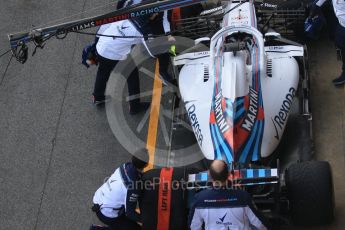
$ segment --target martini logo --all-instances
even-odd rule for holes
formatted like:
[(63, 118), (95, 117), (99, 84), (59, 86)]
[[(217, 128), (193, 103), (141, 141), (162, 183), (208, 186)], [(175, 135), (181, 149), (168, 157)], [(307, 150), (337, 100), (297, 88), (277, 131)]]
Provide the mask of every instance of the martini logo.
[(121, 15), (108, 18), (101, 20), (96, 20), (95, 23), (96, 26), (100, 26), (102, 25), (111, 23), (119, 21), (128, 19), (130, 18), (129, 14), (123, 14), (125, 15)]
[(214, 108), (216, 121), (219, 128), (223, 134), (230, 128), (225, 119), (224, 116), (222, 108), (222, 93), (221, 91), (216, 95), (215, 100), (215, 104)]
[(100, 26), (102, 25), (111, 23), (132, 18), (145, 16), (148, 15), (155, 13), (159, 13), (159, 8), (157, 7), (153, 8), (152, 8), (134, 12), (133, 13), (120, 15), (115, 16), (100, 20), (97, 20), (88, 24), (86, 24), (82, 26), (77, 26), (71, 29), (74, 31), (82, 29), (89, 28), (90, 25), (92, 25), (92, 27), (96, 26)]
[(250, 94), (249, 92), (250, 97), (249, 108), (245, 119), (241, 127), (249, 132), (251, 132), (252, 129), (255, 123), (258, 112), (258, 107), (259, 109), (258, 102), (258, 91), (257, 93), (254, 89), (250, 88)]

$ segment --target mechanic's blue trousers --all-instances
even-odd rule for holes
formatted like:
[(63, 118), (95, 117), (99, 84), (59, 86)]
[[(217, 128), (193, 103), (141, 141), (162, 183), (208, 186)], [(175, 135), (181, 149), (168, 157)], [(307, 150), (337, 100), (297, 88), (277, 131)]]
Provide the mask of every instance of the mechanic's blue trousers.
[(336, 45), (341, 51), (341, 53), (343, 65), (342, 70), (343, 68), (343, 72), (345, 72), (345, 27), (344, 27), (339, 24), (337, 27), (336, 31), (335, 40)]
[[(95, 83), (93, 95), (94, 95), (96, 101), (101, 101), (105, 99), (105, 96), (104, 96), (107, 83), (109, 79), (111, 73), (114, 69), (119, 61), (115, 60), (111, 60), (98, 55), (98, 60), (99, 64)], [(132, 72), (127, 78), (128, 94), (129, 96), (138, 95), (140, 94), (140, 86), (138, 69), (136, 67)], [(129, 100), (130, 105), (134, 107), (138, 105), (140, 101), (140, 99)], [(133, 65), (135, 65), (134, 62)]]

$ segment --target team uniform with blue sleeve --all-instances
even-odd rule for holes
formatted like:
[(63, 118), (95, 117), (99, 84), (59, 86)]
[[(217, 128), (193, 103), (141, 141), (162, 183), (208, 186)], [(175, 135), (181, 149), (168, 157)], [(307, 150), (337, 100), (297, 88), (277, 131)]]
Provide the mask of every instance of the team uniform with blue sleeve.
[(253, 204), (251, 197), (247, 192), (240, 190), (219, 189), (211, 188), (200, 192), (196, 195), (195, 200), (190, 212), (189, 219), (189, 226), (191, 230), (200, 230), (204, 228), (206, 230), (250, 230), (252, 225), (259, 230), (266, 230), (267, 228), (264, 223), (263, 219), (257, 211)]

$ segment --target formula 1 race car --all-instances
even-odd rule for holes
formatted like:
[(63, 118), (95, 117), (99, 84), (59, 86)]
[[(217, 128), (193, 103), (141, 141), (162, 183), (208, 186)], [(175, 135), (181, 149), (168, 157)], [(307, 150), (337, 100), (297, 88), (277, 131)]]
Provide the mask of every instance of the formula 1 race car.
[[(312, 117), (309, 99), (310, 91), (310, 81), (308, 73), (308, 59), (306, 47), (295, 42), (282, 38), (280, 34), (259, 23), (257, 19), (263, 16), (256, 12), (266, 3), (254, 3), (254, 1), (226, 1), (222, 6), (208, 11), (208, 17), (213, 19), (221, 15), (222, 20), (219, 30), (210, 36), (197, 39), (194, 46), (174, 58), (174, 64), (178, 69), (179, 90), (198, 144), (205, 158), (210, 160), (221, 159), (231, 165), (231, 177), (235, 185), (244, 188), (253, 195), (256, 205), (273, 220), (290, 220), (299, 225), (312, 225), (330, 223), (334, 215), (334, 200), (331, 170), (329, 163), (325, 162), (312, 161)], [(203, 183), (207, 184), (208, 178), (207, 172), (189, 176), (189, 182), (197, 184)]]
[[(222, 159), (229, 164), (232, 184), (250, 192), (258, 208), (274, 222), (287, 223), (292, 222), (301, 225), (314, 225), (331, 223), (334, 216), (334, 200), (332, 175), (329, 163), (313, 161), (312, 128), (312, 117), (310, 105), (310, 79), (308, 73), (308, 52), (305, 46), (282, 37), (282, 34), (292, 37), (299, 32), (305, 17), (305, 7), (308, 1), (284, 0), (257, 1), (251, 0), (215, 1), (221, 4), (188, 18), (183, 18), (174, 22), (176, 28), (174, 33), (195, 39), (195, 46), (188, 48), (174, 58), (174, 71), (179, 84), (178, 90), (197, 144), (206, 160)], [(44, 28), (34, 29), (29, 32), (9, 35), (13, 56), (23, 64), (28, 58), (28, 48), (25, 44), (32, 41), (37, 48), (43, 48), (44, 42), (53, 37), (64, 38), (66, 34), (110, 23), (207, 1), (203, 0), (167, 0), (163, 1), (151, 1), (147, 4), (142, 4), (115, 11), (109, 14)], [(188, 176), (188, 190), (193, 191), (209, 185), (209, 178), (205, 167)]]

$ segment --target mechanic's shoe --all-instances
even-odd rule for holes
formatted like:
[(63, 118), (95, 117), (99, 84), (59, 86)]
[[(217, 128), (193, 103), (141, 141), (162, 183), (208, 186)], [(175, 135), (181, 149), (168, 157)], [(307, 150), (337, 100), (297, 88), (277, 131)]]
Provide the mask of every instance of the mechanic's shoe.
[(135, 115), (145, 111), (150, 107), (151, 103), (146, 102), (143, 102), (139, 103), (135, 105), (130, 105), (130, 109), (129, 111), (130, 115)]
[(105, 104), (107, 101), (108, 103), (108, 99), (104, 98), (95, 98), (93, 95), (93, 104), (96, 106), (101, 106)]
[(339, 86), (345, 84), (345, 70), (340, 76), (332, 81), (335, 86)]
[(93, 102), (94, 105), (96, 106), (100, 106), (105, 104), (106, 102), (105, 98), (104, 100), (98, 100), (94, 99)]

